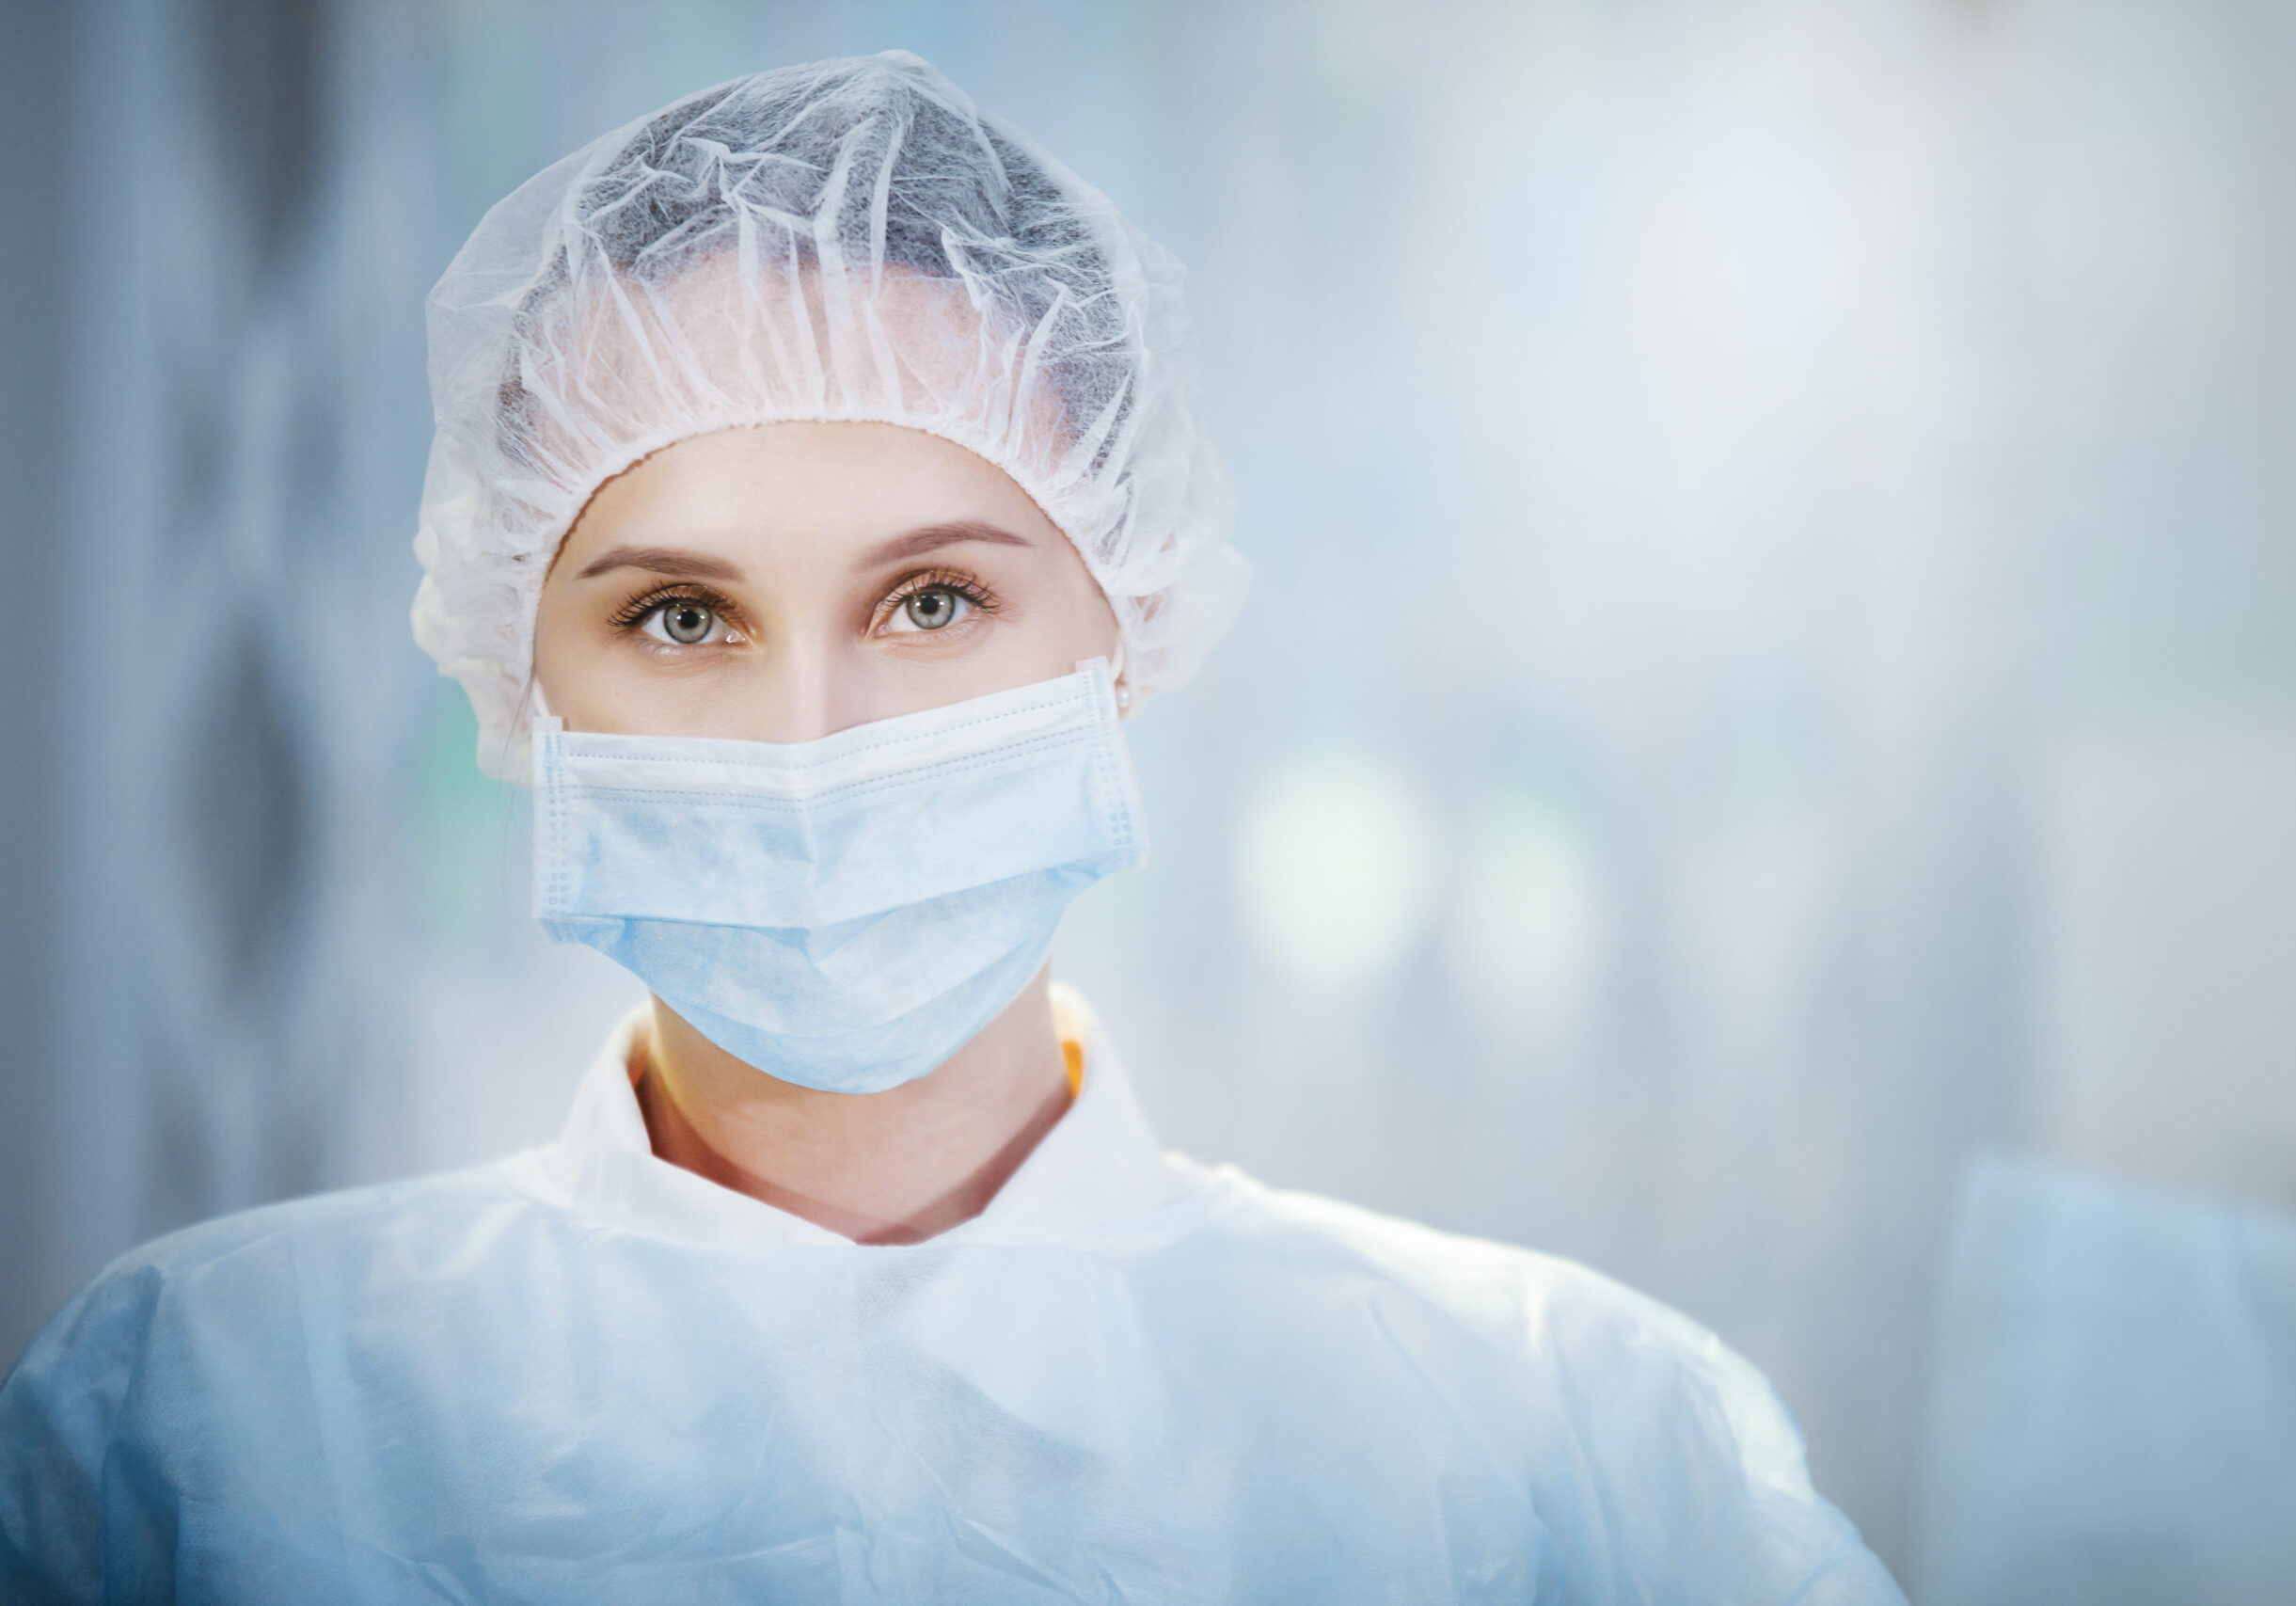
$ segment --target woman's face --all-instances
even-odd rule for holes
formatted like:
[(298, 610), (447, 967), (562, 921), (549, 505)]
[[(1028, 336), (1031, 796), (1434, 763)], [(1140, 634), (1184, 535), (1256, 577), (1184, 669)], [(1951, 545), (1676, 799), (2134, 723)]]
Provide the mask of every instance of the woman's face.
[(729, 430), (672, 444), (600, 487), (570, 531), (544, 584), (536, 628), (535, 670), (549, 709), (576, 731), (792, 741), (1065, 675), (1082, 660), (1116, 653), (1115, 615), (1071, 544), (1005, 472), (939, 437), (887, 424), (790, 422)]

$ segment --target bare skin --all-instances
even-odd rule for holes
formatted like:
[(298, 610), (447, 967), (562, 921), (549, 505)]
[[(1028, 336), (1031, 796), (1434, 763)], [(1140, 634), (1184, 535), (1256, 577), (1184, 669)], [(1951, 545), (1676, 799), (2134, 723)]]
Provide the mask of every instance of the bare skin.
[[(800, 742), (867, 723), (1059, 676), (1116, 648), (1116, 619), (1073, 547), (1008, 475), (966, 450), (923, 433), (878, 423), (781, 423), (693, 437), (664, 449), (602, 486), (569, 533), (545, 582), (536, 627), (535, 673), (550, 710), (576, 730)], [(1064, 1112), (1070, 1095), (1042, 971), (1009, 1007), (932, 1073), (879, 1094), (827, 1093), (775, 1079), (718, 1048), (657, 998), (633, 1063), (653, 1147), (659, 1157), (864, 1244), (926, 1239), (977, 1215)]]

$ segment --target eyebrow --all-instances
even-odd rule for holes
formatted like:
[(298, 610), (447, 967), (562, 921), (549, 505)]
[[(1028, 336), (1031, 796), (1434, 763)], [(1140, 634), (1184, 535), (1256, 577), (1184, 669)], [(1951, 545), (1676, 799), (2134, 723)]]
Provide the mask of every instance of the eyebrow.
[(915, 558), (948, 546), (971, 542), (1026, 547), (1035, 545), (1029, 538), (990, 523), (974, 520), (955, 520), (922, 527), (890, 539), (863, 552), (852, 565), (859, 570)]
[[(859, 570), (913, 559), (949, 546), (971, 542), (1026, 547), (1034, 545), (1027, 537), (981, 520), (954, 520), (922, 527), (887, 540), (863, 553), (852, 565)], [(654, 573), (739, 582), (745, 578), (739, 566), (722, 558), (690, 549), (654, 546), (617, 546), (586, 564), (576, 578), (586, 580), (622, 568), (633, 568)]]
[(660, 574), (733, 581), (740, 581), (744, 576), (738, 566), (722, 558), (697, 551), (673, 548), (621, 546), (610, 549), (582, 568), (577, 578), (585, 580), (621, 568), (633, 568)]

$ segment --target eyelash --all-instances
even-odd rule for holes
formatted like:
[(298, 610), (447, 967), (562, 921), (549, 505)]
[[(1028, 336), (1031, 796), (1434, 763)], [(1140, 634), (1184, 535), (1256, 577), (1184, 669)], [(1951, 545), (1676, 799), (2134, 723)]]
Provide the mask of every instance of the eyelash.
[(610, 622), (620, 630), (640, 631), (647, 619), (670, 605), (685, 603), (707, 609), (731, 624), (736, 618), (735, 611), (727, 599), (705, 587), (681, 582), (660, 586), (634, 596), (610, 615)]
[(879, 604), (872, 621), (872, 629), (880, 626), (911, 597), (926, 591), (947, 590), (963, 599), (982, 615), (993, 615), (999, 609), (998, 598), (973, 577), (953, 570), (936, 569), (918, 573), (904, 580)]

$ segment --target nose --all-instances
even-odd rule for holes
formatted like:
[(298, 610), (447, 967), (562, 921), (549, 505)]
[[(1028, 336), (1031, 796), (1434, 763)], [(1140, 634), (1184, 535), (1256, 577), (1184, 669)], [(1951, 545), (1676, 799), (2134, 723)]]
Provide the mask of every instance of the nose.
[(884, 706), (886, 689), (872, 670), (867, 653), (856, 652), (832, 630), (789, 635), (772, 644), (758, 683), (745, 700), (740, 737), (747, 739), (789, 744), (811, 741), (906, 709), (900, 706)]
[(845, 726), (839, 718), (839, 670), (826, 642), (815, 637), (784, 637), (768, 655), (765, 673), (745, 704), (740, 736), (747, 739), (777, 743), (799, 743), (816, 739)]

